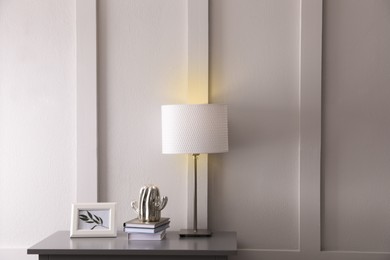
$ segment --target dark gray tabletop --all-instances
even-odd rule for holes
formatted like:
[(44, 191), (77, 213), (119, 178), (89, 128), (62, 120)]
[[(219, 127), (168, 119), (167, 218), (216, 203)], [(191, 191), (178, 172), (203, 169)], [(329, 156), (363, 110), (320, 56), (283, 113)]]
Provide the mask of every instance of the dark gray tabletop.
[(237, 253), (237, 243), (236, 232), (214, 232), (211, 237), (193, 238), (180, 238), (178, 232), (167, 232), (166, 239), (159, 241), (136, 241), (127, 239), (127, 234), (123, 232), (118, 232), (117, 238), (69, 238), (69, 231), (60, 231), (55, 233), (26, 250), (28, 254), (53, 255), (210, 255), (232, 255)]

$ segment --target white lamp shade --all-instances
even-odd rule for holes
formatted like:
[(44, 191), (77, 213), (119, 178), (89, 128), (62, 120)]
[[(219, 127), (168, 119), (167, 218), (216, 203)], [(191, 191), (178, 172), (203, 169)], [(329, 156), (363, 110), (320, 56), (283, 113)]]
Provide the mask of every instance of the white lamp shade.
[(167, 154), (189, 154), (212, 153), (220, 153), (228, 151), (228, 138), (227, 115), (227, 106), (219, 104), (187, 104), (185, 105), (166, 105), (162, 106), (162, 153)]

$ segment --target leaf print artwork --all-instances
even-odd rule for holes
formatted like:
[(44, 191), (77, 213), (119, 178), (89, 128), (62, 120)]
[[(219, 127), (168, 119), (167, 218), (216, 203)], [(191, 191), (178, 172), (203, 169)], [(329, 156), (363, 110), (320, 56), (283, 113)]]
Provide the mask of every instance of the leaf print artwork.
[(103, 220), (102, 218), (96, 215), (91, 213), (90, 211), (86, 210), (86, 214), (79, 214), (79, 219), (84, 222), (89, 224), (93, 224), (93, 226), (89, 229), (91, 230), (96, 229), (94, 228), (101, 227), (107, 229), (108, 229), (108, 227), (104, 225)]

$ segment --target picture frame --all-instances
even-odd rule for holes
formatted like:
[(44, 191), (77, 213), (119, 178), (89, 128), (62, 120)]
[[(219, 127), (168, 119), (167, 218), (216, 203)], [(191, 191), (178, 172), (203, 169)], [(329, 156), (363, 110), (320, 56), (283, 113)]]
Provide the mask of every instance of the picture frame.
[(117, 237), (117, 231), (115, 223), (115, 209), (116, 203), (73, 203), (72, 206), (71, 222), (70, 235), (71, 238), (78, 237)]

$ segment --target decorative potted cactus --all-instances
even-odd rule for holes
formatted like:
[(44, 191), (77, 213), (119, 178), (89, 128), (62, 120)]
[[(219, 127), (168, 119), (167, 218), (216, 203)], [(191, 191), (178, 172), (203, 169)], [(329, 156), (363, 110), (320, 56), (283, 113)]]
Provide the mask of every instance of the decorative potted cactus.
[(139, 220), (143, 222), (156, 222), (160, 220), (161, 214), (161, 210), (163, 210), (167, 203), (169, 199), (165, 196), (160, 198), (159, 188), (154, 185), (145, 185), (140, 190), (139, 201), (132, 201), (131, 204), (132, 207), (138, 215)]

